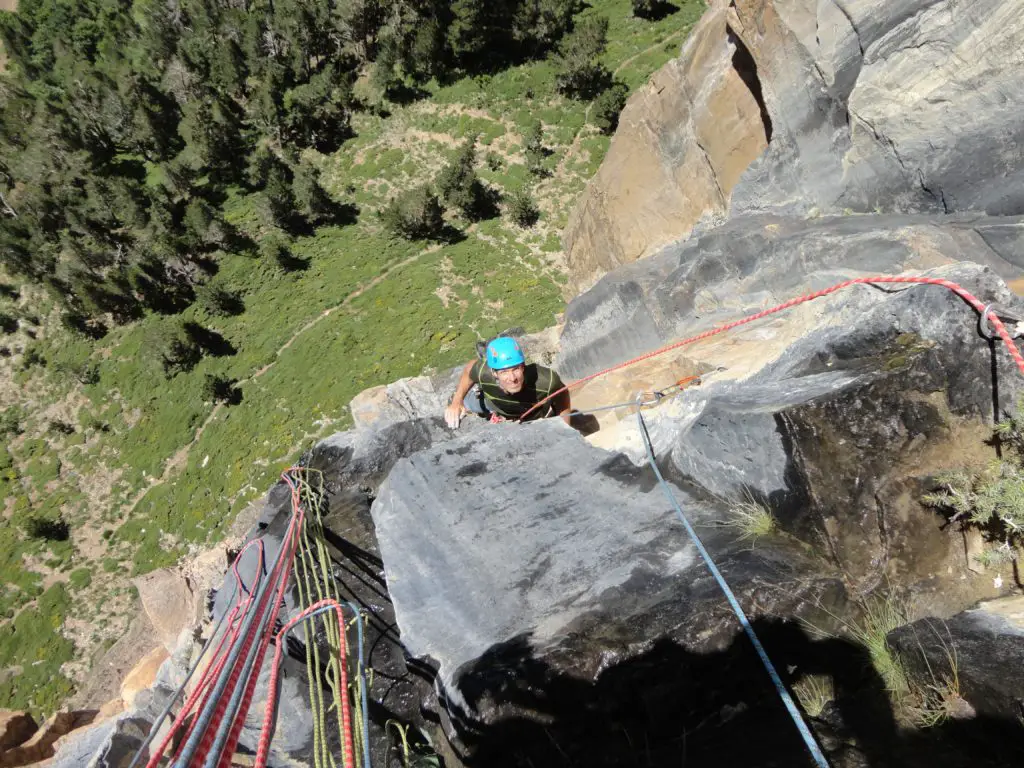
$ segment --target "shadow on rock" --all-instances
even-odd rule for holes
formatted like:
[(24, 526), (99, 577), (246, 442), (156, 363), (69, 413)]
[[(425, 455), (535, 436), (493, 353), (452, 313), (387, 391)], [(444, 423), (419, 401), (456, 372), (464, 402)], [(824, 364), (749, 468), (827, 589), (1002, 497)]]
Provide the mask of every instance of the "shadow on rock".
[[(742, 765), (787, 768), (814, 764), (745, 634), (737, 634), (727, 649), (707, 654), (693, 654), (668, 639), (657, 642), (646, 654), (605, 670), (594, 683), (563, 675), (535, 658), (529, 637), (523, 636), (490, 650), (457, 677), (468, 711), (483, 713), (484, 722), (470, 719), (450, 700), (442, 713), (446, 730), (460, 733), (459, 758), (471, 766), (609, 766), (640, 765), (650, 768)], [(811, 674), (831, 678), (834, 698), (810, 724), (834, 767), (880, 768), (884, 766), (1001, 766), (1019, 763), (1024, 754), (1024, 731), (1015, 723), (987, 718), (953, 722), (926, 730), (903, 732), (897, 725), (885, 687), (862, 647), (841, 639), (812, 640), (796, 624), (758, 621), (754, 627), (788, 686)]]

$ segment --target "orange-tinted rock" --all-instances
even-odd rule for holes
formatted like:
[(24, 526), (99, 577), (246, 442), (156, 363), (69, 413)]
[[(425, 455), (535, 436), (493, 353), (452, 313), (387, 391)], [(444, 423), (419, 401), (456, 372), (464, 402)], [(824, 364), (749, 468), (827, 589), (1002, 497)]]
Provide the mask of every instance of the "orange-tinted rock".
[(690, 34), (680, 57), (668, 63), (642, 88), (632, 96), (620, 117), (619, 127), (605, 159), (570, 218), (564, 237), (568, 265), (577, 289), (583, 290), (613, 268), (651, 254), (663, 246), (686, 236), (700, 219), (726, 213), (730, 193), (742, 174), (767, 146), (767, 135), (758, 101), (742, 74), (750, 56), (728, 31), (725, 7), (710, 9)]
[(165, 648), (171, 651), (175, 648), (182, 630), (193, 625), (196, 620), (197, 598), (183, 574), (175, 568), (164, 568), (143, 575), (134, 580), (144, 609)]
[(24, 743), (34, 734), (38, 727), (35, 721), (29, 713), (21, 711), (0, 710), (0, 751), (6, 750)]
[(121, 697), (125, 709), (132, 709), (136, 696), (142, 691), (152, 686), (160, 667), (169, 656), (165, 647), (159, 646), (142, 658), (136, 666), (127, 676), (121, 685)]
[(48, 718), (29, 740), (0, 754), (0, 768), (18, 768), (53, 757), (55, 744), (62, 736), (92, 723), (96, 719), (97, 710), (82, 710), (84, 711), (59, 712)]

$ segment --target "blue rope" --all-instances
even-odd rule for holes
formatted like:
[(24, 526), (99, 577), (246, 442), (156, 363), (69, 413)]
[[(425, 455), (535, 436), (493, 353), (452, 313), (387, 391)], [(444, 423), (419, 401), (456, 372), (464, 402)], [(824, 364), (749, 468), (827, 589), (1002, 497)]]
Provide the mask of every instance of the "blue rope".
[(363, 741), (364, 761), (363, 768), (370, 768), (369, 725), (369, 720), (367, 686), (367, 680), (365, 674), (364, 649), (364, 637), (362, 623), (362, 615), (360, 610), (353, 602), (346, 602), (356, 618), (358, 653), (358, 673), (361, 683), (360, 687), (363, 716)]
[(753, 645), (787, 710), (811, 755), (819, 768), (830, 768), (827, 760), (814, 738), (792, 698), (786, 689), (739, 603), (694, 529), (688, 520), (657, 465), (647, 428), (640, 408), (637, 408), (637, 417), (640, 430), (645, 446), (648, 462), (654, 471), (663, 491), (675, 509), (677, 515), (724, 594), (743, 628)]
[[(174, 761), (171, 768), (190, 768), (193, 757), (212, 719), (218, 703), (222, 697), (232, 671), (239, 661), (244, 643), (237, 642), (231, 647), (224, 667), (216, 681), (206, 704), (196, 716), (194, 730), (182, 748), (178, 759)], [(244, 615), (242, 628), (239, 637), (244, 637), (253, 631), (253, 625), (256, 621), (259, 605), (265, 591), (270, 584), (269, 580), (261, 579), (257, 587), (252, 610)], [(285, 547), (286, 542), (283, 538), (281, 545), (276, 553), (269, 572), (274, 573)], [(269, 608), (261, 619), (260, 626), (265, 626), (266, 619), (270, 612)], [(220, 727), (224, 728), (223, 721)]]

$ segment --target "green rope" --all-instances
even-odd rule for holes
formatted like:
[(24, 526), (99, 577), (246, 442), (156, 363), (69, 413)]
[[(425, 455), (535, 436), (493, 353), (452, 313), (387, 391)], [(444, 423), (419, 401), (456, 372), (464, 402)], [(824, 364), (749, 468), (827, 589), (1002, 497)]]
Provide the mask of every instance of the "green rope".
[[(305, 623), (304, 629), (306, 641), (305, 649), (309, 695), (313, 714), (312, 718), (314, 751), (313, 756), (315, 768), (325, 768), (325, 759), (334, 768), (334, 762), (327, 748), (325, 736), (326, 718), (324, 712), (324, 698), (320, 676), (320, 659), (319, 648), (315, 641), (315, 619)], [(313, 590), (310, 582), (313, 573), (310, 561), (306, 527), (304, 526), (300, 545), (299, 568), (302, 577), (296, 579), (301, 607), (309, 606), (315, 602), (311, 598)], [(309, 486), (303, 478), (297, 478), (301, 494)]]
[[(326, 546), (322, 521), (323, 478), (319, 471), (308, 469), (304, 471), (317, 474), (319, 482), (316, 488), (303, 477), (297, 481), (307, 509), (306, 521), (300, 543), (300, 561), (303, 578), (299, 584), (299, 595), (304, 607), (328, 598), (341, 602), (329, 565), (331, 558)], [(328, 677), (332, 701), (330, 707), (325, 707), (326, 693), (320, 680), (320, 660), (319, 649), (307, 631), (307, 660), (311, 705), (314, 710), (314, 754), (315, 768), (337, 768), (326, 737), (327, 711), (333, 709), (337, 719), (338, 732), (343, 733), (341, 696), (348, 696), (348, 691), (341, 691), (341, 670), (337, 652), (340, 648), (345, 627), (339, 627), (336, 617), (332, 611), (321, 616), (329, 647), (333, 650), (328, 666)], [(370, 768), (362, 765), (363, 755), (368, 746), (364, 742), (365, 713), (362, 706), (362, 690), (365, 671), (360, 664), (352, 684), (354, 695), (353, 715), (354, 723), (353, 733), (356, 743), (356, 765), (343, 768)], [(363, 620), (362, 616), (356, 615), (355, 621)]]

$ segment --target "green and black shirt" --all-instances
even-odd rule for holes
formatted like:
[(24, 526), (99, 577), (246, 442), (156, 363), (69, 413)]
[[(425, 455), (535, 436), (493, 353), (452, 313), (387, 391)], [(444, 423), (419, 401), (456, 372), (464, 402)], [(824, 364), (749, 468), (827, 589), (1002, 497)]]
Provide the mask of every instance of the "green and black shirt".
[[(523, 387), (517, 394), (510, 394), (502, 390), (494, 374), (484, 360), (478, 360), (473, 366), (470, 373), (471, 380), (480, 386), (487, 408), (498, 415), (508, 419), (517, 419), (539, 402), (564, 386), (558, 374), (551, 369), (537, 364), (526, 364)], [(528, 420), (549, 416), (554, 414), (553, 401), (549, 401), (529, 415)]]

